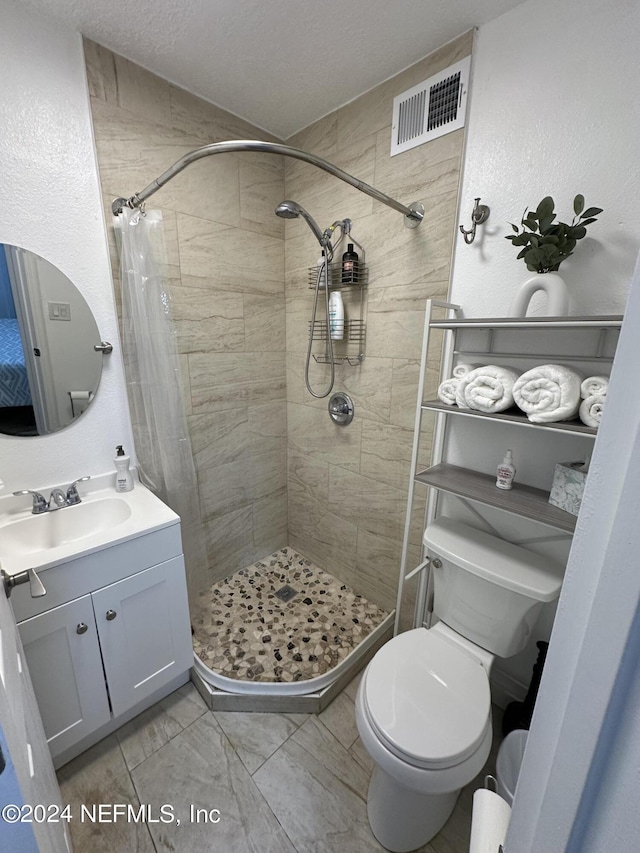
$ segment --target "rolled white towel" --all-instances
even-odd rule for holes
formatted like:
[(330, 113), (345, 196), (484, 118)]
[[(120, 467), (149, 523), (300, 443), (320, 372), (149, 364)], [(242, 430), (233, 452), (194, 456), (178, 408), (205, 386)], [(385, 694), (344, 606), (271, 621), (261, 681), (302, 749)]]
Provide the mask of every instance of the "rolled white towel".
[(456, 404), (456, 394), (460, 379), (452, 378), (445, 380), (439, 385), (437, 395), (440, 400), (447, 405), (452, 406)]
[(465, 389), (471, 375), (472, 371), (468, 373), (458, 380), (458, 383), (456, 389), (456, 399), (455, 401), (457, 406), (463, 408), (468, 408), (465, 398)]
[(600, 375), (596, 375), (585, 378), (581, 385), (581, 398), (586, 399), (592, 396), (600, 395), (602, 396), (606, 395), (608, 389), (609, 379), (607, 376)]
[(516, 405), (527, 414), (528, 419), (534, 423), (550, 423), (574, 418), (578, 413), (580, 402), (580, 389), (583, 376), (568, 367), (555, 364), (544, 364), (525, 372), (516, 381), (513, 388), (513, 394)]
[(514, 404), (513, 387), (520, 373), (512, 368), (496, 365), (484, 365), (473, 370), (461, 379), (457, 389), (456, 398), (457, 405), (487, 413), (495, 413), (504, 411)]
[(606, 398), (606, 394), (595, 394), (588, 397), (581, 402), (579, 410), (579, 416), (581, 421), (587, 426), (595, 428), (599, 427)]
[(469, 373), (473, 370), (481, 366), (480, 364), (476, 363), (465, 363), (463, 362), (458, 364), (453, 368), (452, 375), (455, 378), (460, 379)]

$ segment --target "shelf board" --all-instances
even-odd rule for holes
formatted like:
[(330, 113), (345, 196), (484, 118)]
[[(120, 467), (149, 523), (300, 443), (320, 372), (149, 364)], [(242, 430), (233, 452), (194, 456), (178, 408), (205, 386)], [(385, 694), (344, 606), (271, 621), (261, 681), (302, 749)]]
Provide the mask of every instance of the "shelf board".
[(623, 319), (623, 315), (598, 315), (591, 316), (532, 317), (524, 318), (456, 318), (441, 320), (432, 320), (430, 324), (431, 328), (447, 329), (470, 328), (501, 328), (520, 329), (545, 327), (550, 328), (620, 328)]
[(548, 430), (565, 433), (574, 433), (587, 437), (596, 437), (597, 429), (585, 425), (578, 420), (553, 422), (541, 424), (533, 423), (519, 410), (515, 408), (510, 409), (505, 412), (495, 413), (485, 413), (480, 411), (452, 406), (443, 403), (439, 400), (429, 400), (422, 403), (422, 409), (444, 412), (447, 414), (482, 418), (516, 424), (521, 426)]
[(452, 355), (462, 357), (466, 359), (481, 359), (485, 361), (490, 360), (492, 364), (494, 359), (498, 358), (502, 360), (512, 360), (516, 359), (533, 360), (540, 362), (544, 359), (544, 363), (559, 363), (566, 362), (570, 363), (579, 362), (603, 362), (612, 363), (615, 356), (587, 355), (569, 355), (545, 354), (543, 358), (539, 353), (511, 352), (494, 352), (489, 350), (476, 351), (455, 349)]
[(574, 533), (576, 517), (548, 503), (549, 492), (514, 482), (512, 490), (499, 490), (495, 484), (495, 477), (447, 463), (441, 463), (414, 475), (416, 480), (442, 491), (448, 492), (462, 498), (482, 503), (512, 514), (551, 526), (569, 533)]

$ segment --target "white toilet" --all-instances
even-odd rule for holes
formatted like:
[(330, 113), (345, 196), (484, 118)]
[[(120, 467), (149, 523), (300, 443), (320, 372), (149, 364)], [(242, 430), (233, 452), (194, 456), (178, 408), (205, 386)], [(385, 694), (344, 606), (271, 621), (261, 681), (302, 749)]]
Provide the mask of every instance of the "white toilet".
[(386, 848), (397, 853), (407, 853), (427, 843), (440, 830), (452, 812), (461, 789), (480, 772), (489, 754), (492, 738), (489, 676), (494, 656), (509, 657), (525, 648), (544, 603), (557, 599), (561, 588), (563, 567), (532, 552), (442, 516), (428, 526), (423, 539), (432, 562), (434, 586), (434, 611), (440, 621), (431, 629), (419, 628), (397, 635), (377, 652), (364, 672), (356, 701), (357, 725), (363, 744), (376, 764), (368, 791), (368, 818), (375, 837)]

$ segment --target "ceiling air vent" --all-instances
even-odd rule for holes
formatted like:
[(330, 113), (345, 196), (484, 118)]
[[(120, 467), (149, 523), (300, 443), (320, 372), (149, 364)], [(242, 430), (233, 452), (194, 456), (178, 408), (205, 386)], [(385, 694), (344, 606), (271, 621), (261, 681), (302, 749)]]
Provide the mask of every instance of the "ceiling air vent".
[(467, 95), (469, 86), (470, 56), (466, 58), (394, 98), (393, 107), (391, 157), (464, 126)]

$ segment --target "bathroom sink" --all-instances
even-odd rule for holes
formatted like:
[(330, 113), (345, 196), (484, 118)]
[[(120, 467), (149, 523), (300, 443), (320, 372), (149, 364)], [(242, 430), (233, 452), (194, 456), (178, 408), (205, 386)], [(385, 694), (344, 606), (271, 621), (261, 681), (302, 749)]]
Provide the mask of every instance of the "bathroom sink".
[[(134, 490), (124, 493), (117, 493), (113, 486), (113, 475), (100, 475), (91, 479), (92, 491), (84, 486), (81, 503), (36, 515), (31, 513), (30, 501), (12, 496), (0, 498), (0, 565), (11, 574), (30, 568), (45, 569), (180, 522), (179, 517), (159, 499), (137, 481)], [(50, 491), (48, 487), (40, 490), (48, 495)]]
[(80, 504), (37, 515), (30, 515), (7, 525), (1, 529), (3, 551), (10, 549), (15, 554), (26, 555), (53, 548), (88, 538), (121, 524), (131, 517), (131, 506), (119, 497), (109, 497)]

